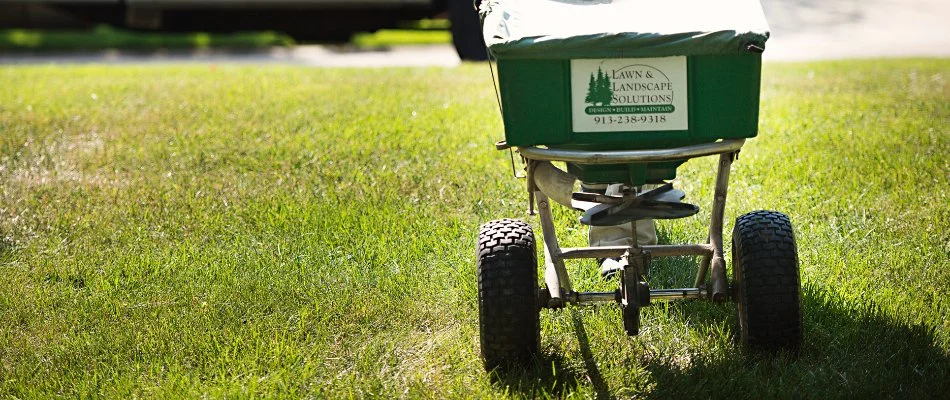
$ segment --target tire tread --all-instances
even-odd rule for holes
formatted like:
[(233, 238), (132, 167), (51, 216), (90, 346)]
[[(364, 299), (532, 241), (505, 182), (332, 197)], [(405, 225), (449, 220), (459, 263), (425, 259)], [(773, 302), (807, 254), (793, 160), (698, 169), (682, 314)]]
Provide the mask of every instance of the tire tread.
[(791, 222), (786, 215), (773, 211), (755, 211), (737, 218), (733, 233), (733, 267), (734, 283), (737, 287), (739, 320), (742, 343), (751, 349), (769, 352), (786, 351), (797, 353), (801, 348), (802, 334), (801, 288), (796, 242)]
[(536, 246), (533, 231), (529, 225), (523, 221), (511, 219), (502, 219), (486, 223), (480, 229), (477, 247), (477, 262), (480, 340), (482, 356), (487, 370), (514, 364), (525, 364), (538, 352), (540, 326), (537, 299), (538, 283)]

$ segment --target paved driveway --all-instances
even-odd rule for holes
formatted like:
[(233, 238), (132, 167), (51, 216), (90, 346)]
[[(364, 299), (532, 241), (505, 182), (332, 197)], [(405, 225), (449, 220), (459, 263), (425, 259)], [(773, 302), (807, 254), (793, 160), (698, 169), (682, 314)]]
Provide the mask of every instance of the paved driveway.
[[(764, 56), (768, 60), (802, 60), (848, 58), (922, 56), (950, 57), (950, 0), (761, 0), (773, 33)], [(0, 64), (37, 63), (177, 63), (185, 62), (214, 63), (273, 63), (324, 66), (384, 67), (391, 66), (456, 66), (459, 61), (453, 49), (447, 45), (432, 46), (407, 46), (367, 51), (325, 46), (298, 46), (292, 49), (277, 48), (245, 52), (230, 52), (212, 51), (135, 53), (116, 51), (91, 52), (80, 54), (0, 54)]]
[(403, 46), (367, 50), (339, 46), (303, 45), (290, 48), (276, 47), (268, 49), (235, 51), (219, 50), (175, 51), (162, 51), (150, 52), (113, 50), (73, 53), (0, 54), (0, 64), (89, 63), (133, 64), (202, 63), (294, 64), (324, 67), (384, 67), (407, 66), (454, 66), (461, 63), (453, 47), (445, 45)]
[(771, 28), (772, 36), (767, 44), (766, 59), (777, 60), (798, 60), (877, 57), (932, 56), (950, 57), (950, 0), (761, 0)]

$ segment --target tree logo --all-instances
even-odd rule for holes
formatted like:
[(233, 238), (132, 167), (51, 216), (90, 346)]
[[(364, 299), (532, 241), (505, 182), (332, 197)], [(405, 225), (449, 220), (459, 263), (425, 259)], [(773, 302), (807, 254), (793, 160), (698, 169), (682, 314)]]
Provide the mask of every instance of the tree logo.
[(585, 99), (585, 102), (595, 106), (610, 106), (613, 100), (613, 91), (609, 75), (604, 74), (601, 68), (598, 68), (596, 79), (593, 73), (591, 73), (588, 89)]

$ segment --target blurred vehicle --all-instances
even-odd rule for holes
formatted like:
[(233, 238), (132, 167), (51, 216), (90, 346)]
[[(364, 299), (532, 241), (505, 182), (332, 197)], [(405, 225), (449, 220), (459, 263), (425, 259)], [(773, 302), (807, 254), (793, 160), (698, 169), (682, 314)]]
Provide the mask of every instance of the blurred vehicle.
[(401, 22), (448, 15), (450, 21), (454, 44), (462, 60), (483, 60), (487, 57), (473, 0), (0, 0), (0, 28), (54, 29), (73, 28), (91, 28), (101, 23), (133, 30), (168, 32), (191, 32), (195, 31), (221, 33), (255, 30), (271, 30), (283, 32), (300, 41), (345, 42), (356, 32), (373, 32), (380, 29), (398, 27)]

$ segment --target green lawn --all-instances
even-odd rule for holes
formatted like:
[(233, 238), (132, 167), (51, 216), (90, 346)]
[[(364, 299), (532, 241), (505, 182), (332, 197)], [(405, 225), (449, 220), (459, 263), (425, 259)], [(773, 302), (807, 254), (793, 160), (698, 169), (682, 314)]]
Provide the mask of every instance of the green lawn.
[[(695, 302), (660, 304), (644, 311), (642, 335), (625, 338), (617, 307), (581, 308), (542, 312), (542, 356), (525, 373), (485, 374), (479, 360), (474, 249), (479, 224), (495, 218), (525, 216), (523, 182), (512, 178), (507, 155), (492, 148), (503, 132), (488, 69), (483, 63), (443, 69), (321, 69), (290, 67), (177, 66), (173, 67), (48, 66), (0, 67), (0, 382), (0, 398), (89, 397), (427, 397), (688, 397), (948, 398), (950, 382), (950, 60), (879, 60), (764, 65), (760, 136), (747, 144), (733, 169), (726, 232), (737, 215), (759, 208), (783, 210), (796, 226), (804, 287), (805, 342), (799, 359), (767, 359), (744, 355), (735, 343), (734, 306)], [(685, 163), (677, 182), (702, 209), (700, 216), (659, 225), (662, 240), (693, 243), (705, 238), (715, 158)], [(655, 265), (654, 286), (677, 286), (692, 281), (684, 259)], [(564, 246), (584, 245), (585, 235), (573, 212), (561, 209), (556, 213)], [(589, 260), (568, 265), (580, 288), (605, 288)]]
[(383, 47), (403, 45), (418, 45), (441, 44), (451, 43), (451, 33), (446, 30), (411, 30), (386, 29), (371, 33), (360, 33), (355, 35), (351, 42), (354, 46), (369, 48)]

